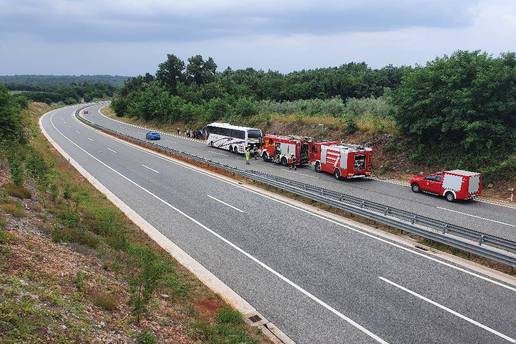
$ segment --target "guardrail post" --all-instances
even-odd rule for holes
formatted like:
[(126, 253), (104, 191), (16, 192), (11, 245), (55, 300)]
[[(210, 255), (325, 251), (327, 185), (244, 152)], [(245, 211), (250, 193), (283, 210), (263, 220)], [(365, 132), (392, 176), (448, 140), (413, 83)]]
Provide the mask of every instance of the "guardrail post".
[(387, 206), (384, 212), (384, 215), (387, 216), (389, 214), (390, 208), (388, 207)]
[(482, 243), (484, 242), (484, 235), (481, 235), (479, 241), (479, 246), (483, 244)]
[(415, 224), (417, 220), (417, 215), (414, 215), (411, 221), (411, 224)]
[(443, 230), (443, 234), (447, 234), (448, 228), (448, 224), (445, 224)]
[(365, 201), (363, 200), (362, 199), (360, 207), (363, 208), (365, 207)]

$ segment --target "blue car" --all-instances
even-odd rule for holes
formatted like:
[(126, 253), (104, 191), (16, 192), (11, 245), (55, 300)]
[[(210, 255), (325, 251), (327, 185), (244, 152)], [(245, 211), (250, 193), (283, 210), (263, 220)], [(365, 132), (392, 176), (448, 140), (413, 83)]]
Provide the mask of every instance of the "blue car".
[(146, 134), (146, 139), (149, 140), (160, 140), (160, 134), (157, 132), (151, 131)]

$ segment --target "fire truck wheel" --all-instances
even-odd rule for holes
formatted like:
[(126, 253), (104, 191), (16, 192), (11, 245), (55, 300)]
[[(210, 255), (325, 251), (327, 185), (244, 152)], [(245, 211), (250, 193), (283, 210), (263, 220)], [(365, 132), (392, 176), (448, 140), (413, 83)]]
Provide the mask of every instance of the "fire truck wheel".
[(316, 162), (315, 167), (315, 172), (320, 173), (321, 171), (321, 167), (319, 162)]
[(418, 184), (412, 184), (411, 186), (411, 190), (416, 193), (420, 192), (420, 188)]
[(288, 165), (288, 162), (286, 158), (287, 157), (283, 157), (281, 160), (281, 165), (286, 166)]
[(264, 162), (269, 162), (270, 160), (268, 157), (268, 156), (266, 152), (263, 152), (262, 157), (262, 158)]
[(446, 200), (450, 202), (453, 202), (455, 199), (455, 197), (452, 192), (447, 192), (445, 195)]
[(334, 175), (336, 179), (340, 179), (341, 178), (340, 171), (339, 169), (335, 169), (334, 174)]

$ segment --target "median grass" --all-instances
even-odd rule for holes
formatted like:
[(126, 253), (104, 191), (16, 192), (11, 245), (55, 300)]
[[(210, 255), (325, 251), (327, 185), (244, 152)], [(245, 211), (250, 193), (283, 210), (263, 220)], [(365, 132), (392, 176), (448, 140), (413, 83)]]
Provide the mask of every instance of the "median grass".
[[(27, 130), (32, 133), (28, 145), (18, 148), (24, 152), (22, 183), (18, 188), (8, 184), (0, 185), (0, 220), (9, 215), (0, 225), (0, 342), (75, 342), (79, 338), (86, 342), (96, 340), (113, 341), (112, 333), (119, 333), (122, 341), (149, 343), (155, 342), (190, 343), (267, 343), (255, 328), (247, 327), (239, 313), (233, 310), (149, 238), (129, 220), (102, 194), (93, 187), (56, 152), (37, 129), (38, 117), (49, 108), (31, 108), (23, 114)], [(220, 319), (227, 319), (227, 312), (235, 312), (234, 320), (226, 328), (220, 324)], [(1, 159), (6, 167), (10, 157), (3, 155)]]

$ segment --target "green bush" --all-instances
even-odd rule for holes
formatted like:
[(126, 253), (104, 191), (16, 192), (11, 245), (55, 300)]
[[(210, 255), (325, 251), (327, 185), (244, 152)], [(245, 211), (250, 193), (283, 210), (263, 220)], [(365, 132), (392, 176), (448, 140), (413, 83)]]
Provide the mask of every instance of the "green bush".
[(412, 156), (414, 160), (429, 163), (445, 163), (454, 168), (479, 169), (488, 167), (494, 169), (503, 164), (516, 149), (516, 123), (513, 118), (516, 111), (516, 55), (512, 53), (503, 54), (496, 58), (478, 51), (473, 52), (459, 51), (452, 55), (436, 59), (405, 74), (400, 87), (391, 94), (397, 109), (395, 117), (402, 134), (411, 140)]
[(130, 278), (130, 287), (131, 295), (130, 302), (138, 324), (141, 318), (148, 310), (148, 305), (154, 294), (161, 284), (163, 276), (167, 271), (167, 267), (159, 257), (148, 247), (136, 244), (130, 244), (126, 252), (129, 254), (131, 263), (134, 268)]
[(89, 296), (92, 301), (94, 305), (103, 309), (111, 312), (117, 309), (118, 301), (116, 297), (110, 293), (95, 289), (88, 292)]
[(75, 285), (78, 291), (84, 291), (85, 285), (84, 279), (85, 277), (85, 273), (82, 271), (77, 271), (75, 279)]
[(157, 343), (157, 340), (155, 336), (152, 332), (148, 331), (143, 331), (139, 333), (136, 339), (136, 342), (139, 344), (153, 344)]

